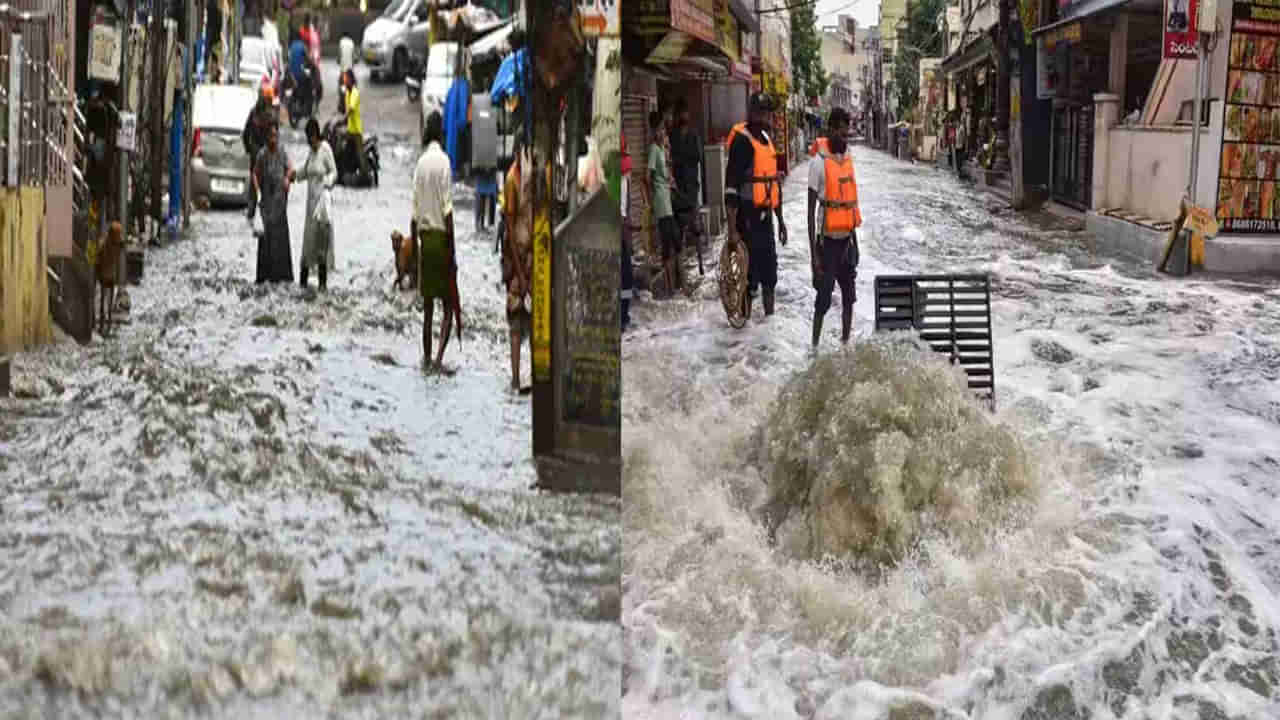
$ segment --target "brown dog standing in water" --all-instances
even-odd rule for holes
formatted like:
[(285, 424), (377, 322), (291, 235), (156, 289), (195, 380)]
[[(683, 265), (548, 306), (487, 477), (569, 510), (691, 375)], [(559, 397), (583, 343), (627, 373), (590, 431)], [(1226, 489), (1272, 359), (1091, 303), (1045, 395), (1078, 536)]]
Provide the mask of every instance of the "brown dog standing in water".
[(406, 277), (416, 286), (418, 271), (417, 243), (416, 238), (407, 237), (394, 230), (391, 235), (392, 246), (395, 258), (396, 276), (394, 287), (403, 290), (403, 281)]
[(123, 252), (123, 231), (120, 222), (113, 222), (109, 227), (106, 237), (96, 259), (95, 275), (100, 286), (99, 331), (103, 336), (107, 336), (111, 320), (111, 316), (115, 303), (115, 291), (119, 282), (121, 253)]

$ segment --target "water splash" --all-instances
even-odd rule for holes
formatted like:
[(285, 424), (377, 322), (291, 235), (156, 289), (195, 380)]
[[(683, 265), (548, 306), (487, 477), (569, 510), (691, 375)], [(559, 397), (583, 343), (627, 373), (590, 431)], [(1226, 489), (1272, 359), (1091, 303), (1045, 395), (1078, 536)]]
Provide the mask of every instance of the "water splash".
[(771, 531), (785, 523), (796, 538), (786, 546), (811, 559), (829, 557), (875, 564), (893, 564), (917, 547), (924, 536), (934, 534), (952, 541), (967, 555), (986, 544), (992, 532), (1023, 513), (1034, 498), (1038, 472), (1028, 445), (1012, 428), (991, 418), (967, 388), (963, 373), (918, 341), (897, 335), (877, 336), (849, 351), (823, 356), (784, 385), (760, 429), (761, 468), (770, 495), (764, 513)]

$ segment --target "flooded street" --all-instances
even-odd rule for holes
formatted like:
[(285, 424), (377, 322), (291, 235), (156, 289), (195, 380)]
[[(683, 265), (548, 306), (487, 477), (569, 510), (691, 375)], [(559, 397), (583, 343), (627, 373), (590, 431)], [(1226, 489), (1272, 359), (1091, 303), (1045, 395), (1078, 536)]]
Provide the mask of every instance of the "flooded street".
[[(623, 714), (628, 717), (913, 719), (1262, 718), (1280, 713), (1280, 283), (1211, 277), (1169, 278), (1126, 260), (1093, 255), (1091, 237), (1057, 218), (992, 211), (998, 201), (927, 165), (907, 165), (861, 145), (853, 149), (863, 214), (854, 335), (858, 354), (838, 358), (839, 305), (828, 313), (818, 363), (808, 349), (813, 303), (805, 229), (805, 167), (792, 172), (783, 193), (790, 245), (779, 249), (778, 313), (764, 321), (758, 299), (746, 329), (728, 328), (711, 267), (693, 299), (639, 300), (623, 343), (624, 405)], [(997, 416), (989, 423), (938, 389), (926, 360), (871, 339), (875, 274), (961, 272), (991, 274)], [(940, 488), (918, 512), (945, 518), (875, 573), (798, 552), (783, 529), (773, 546), (761, 520), (766, 490), (803, 472), (833, 487), (869, 482), (877, 494), (844, 500), (886, 527), (910, 527), (913, 501), (894, 494), (923, 469), (935, 468)], [(1026, 503), (1015, 508), (982, 501), (940, 504), (1001, 478)], [(791, 535), (832, 527), (830, 507), (814, 502)], [(984, 446), (1005, 448), (986, 464), (954, 453)], [(808, 461), (789, 468), (781, 459), (792, 448), (808, 449)]]
[[(327, 291), (253, 284), (256, 245), (241, 209), (194, 213), (187, 237), (163, 249), (148, 249), (143, 284), (130, 288), (132, 318), (114, 337), (83, 348), (66, 341), (14, 358), (14, 398), (0, 400), (0, 717), (290, 717), (592, 718), (617, 715), (622, 656), (619, 626), (620, 506), (617, 498), (555, 495), (534, 491), (529, 398), (512, 395), (504, 296), (493, 234), (474, 232), (472, 192), (454, 185), (464, 337), (451, 340), (444, 362), (457, 372), (450, 377), (422, 373), (421, 302), (416, 293), (393, 291), (392, 230), (408, 233), (418, 119), (400, 84), (372, 85), (361, 66), (365, 129), (383, 144), (380, 188), (334, 188), (336, 266)], [(307, 189), (300, 181), (290, 193), (290, 234), (296, 276)], [(282, 140), (295, 168), (306, 158), (301, 134), (283, 127)], [(322, 122), (333, 112), (337, 68), (327, 63)]]

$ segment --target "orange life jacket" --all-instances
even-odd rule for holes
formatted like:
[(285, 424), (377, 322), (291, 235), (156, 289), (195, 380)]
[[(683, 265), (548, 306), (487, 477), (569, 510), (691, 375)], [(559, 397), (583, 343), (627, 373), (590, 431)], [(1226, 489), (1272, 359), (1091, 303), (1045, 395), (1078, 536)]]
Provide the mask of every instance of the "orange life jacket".
[(761, 144), (749, 131), (745, 135), (752, 144), (754, 152), (754, 160), (752, 174), (747, 181), (752, 187), (751, 197), (753, 206), (760, 209), (777, 209), (780, 205), (780, 178), (778, 172), (778, 156), (771, 140)]
[(824, 151), (822, 155), (824, 166), (824, 193), (820, 201), (824, 211), (824, 235), (831, 237), (843, 237), (848, 235), (863, 223), (858, 202), (857, 186), (851, 157), (847, 154), (840, 161)]
[(811, 145), (809, 149), (809, 154), (811, 158), (820, 152), (825, 154), (829, 152), (829, 148), (828, 139), (825, 137), (818, 137)]
[(724, 142), (724, 146), (726, 151), (730, 149), (733, 141), (737, 134), (745, 132), (745, 130), (747, 123), (741, 122), (734, 125), (729, 132)]

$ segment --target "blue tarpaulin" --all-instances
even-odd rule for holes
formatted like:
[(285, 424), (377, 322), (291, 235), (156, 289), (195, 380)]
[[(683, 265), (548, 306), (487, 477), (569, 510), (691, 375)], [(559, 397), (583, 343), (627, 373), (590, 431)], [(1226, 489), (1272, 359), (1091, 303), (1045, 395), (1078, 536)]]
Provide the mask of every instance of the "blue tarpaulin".
[(461, 135), (467, 124), (467, 113), (470, 100), (469, 85), (465, 77), (459, 76), (455, 80), (447, 96), (444, 111), (444, 128), (446, 144), (445, 150), (449, 156), (455, 179), (459, 176), (461, 169)]
[(491, 99), (495, 106), (499, 106), (508, 95), (514, 94), (522, 99), (526, 97), (526, 90), (522, 83), (525, 74), (526, 50), (522, 47), (520, 50), (507, 56), (502, 62), (494, 79), (491, 91)]

